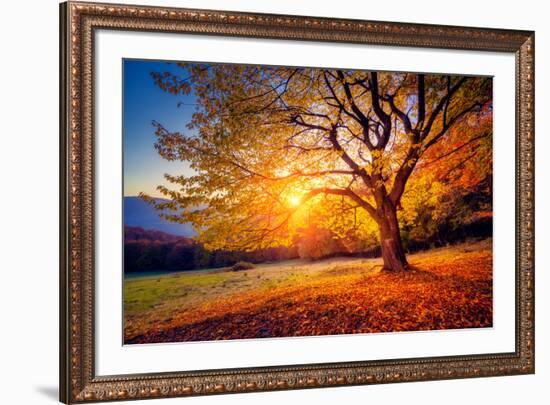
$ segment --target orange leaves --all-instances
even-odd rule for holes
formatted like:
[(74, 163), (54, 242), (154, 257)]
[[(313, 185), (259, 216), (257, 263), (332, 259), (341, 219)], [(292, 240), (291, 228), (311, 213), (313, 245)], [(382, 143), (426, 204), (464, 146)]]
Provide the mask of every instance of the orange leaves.
[[(206, 302), (179, 313), (176, 306), (171, 317), (150, 329), (138, 331), (132, 324), (133, 333), (126, 329), (126, 343), (223, 340), (249, 338), (306, 336), (491, 327), (492, 323), (492, 255), (491, 240), (434, 250), (409, 256), (412, 270), (406, 273), (388, 273), (380, 271), (379, 259), (343, 259), (337, 267), (331, 262), (313, 264), (292, 270), (293, 279), (271, 280), (273, 268), (260, 267), (250, 272), (261, 272), (271, 284), (254, 286), (242, 292), (237, 292), (225, 297), (212, 297)], [(279, 269), (277, 275), (291, 270)]]

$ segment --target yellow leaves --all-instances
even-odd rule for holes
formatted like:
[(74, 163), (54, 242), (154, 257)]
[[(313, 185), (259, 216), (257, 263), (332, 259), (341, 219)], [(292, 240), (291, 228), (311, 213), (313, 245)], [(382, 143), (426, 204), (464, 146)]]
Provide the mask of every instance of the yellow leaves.
[(380, 159), (384, 154), (384, 151), (382, 150), (372, 150), (374, 151), (370, 151), (370, 153), (372, 157), (373, 161), (374, 160)]
[[(375, 205), (373, 195), (385, 190), (389, 193), (405, 158), (405, 168), (415, 168), (410, 177), (399, 176), (401, 182), (391, 195), (396, 201), (406, 183), (400, 216), (401, 224), (421, 231), (419, 237), (430, 237), (437, 225), (432, 221), (456, 216), (448, 197), (456, 187), (471, 187), (488, 178), (492, 165), (490, 136), (470, 142), (481, 129), (492, 130), (491, 82), (488, 78), (448, 78), (441, 75), (425, 75), (426, 117), (419, 127), (419, 75), (393, 72), (376, 72), (248, 65), (200, 64), (179, 64), (186, 70), (187, 81), (171, 73), (153, 73), (154, 82), (166, 91), (193, 91), (197, 104), (186, 134), (172, 133), (157, 123), (157, 149), (164, 159), (185, 161), (196, 173), (194, 177), (167, 176), (166, 180), (183, 191), (176, 195), (166, 188), (159, 190), (183, 209), (189, 206), (209, 207), (210, 212), (198, 213), (189, 219), (208, 248), (250, 249), (290, 244), (295, 237), (300, 237), (300, 230), (314, 225), (342, 243), (355, 244), (356, 240), (373, 240), (377, 229), (350, 205)], [(485, 100), (484, 108), (450, 125), (451, 121), (472, 102)], [(444, 108), (442, 102), (449, 83), (468, 82)], [(309, 201), (306, 196), (312, 189), (329, 189), (341, 192), (337, 198), (320, 195)], [(379, 197), (376, 209), (382, 209)]]

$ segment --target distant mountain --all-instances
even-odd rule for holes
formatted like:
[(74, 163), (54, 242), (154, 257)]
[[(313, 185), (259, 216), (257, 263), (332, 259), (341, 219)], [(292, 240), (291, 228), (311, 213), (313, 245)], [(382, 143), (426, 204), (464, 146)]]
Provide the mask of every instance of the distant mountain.
[(190, 223), (183, 224), (175, 223), (167, 221), (160, 217), (158, 211), (152, 206), (144, 201), (139, 197), (124, 197), (124, 225), (129, 226), (142, 228), (146, 230), (156, 230), (179, 236), (191, 237), (197, 235), (192, 226)]
[(149, 229), (149, 230), (140, 227), (136, 227), (125, 225), (124, 228), (124, 238), (125, 242), (138, 241), (147, 241), (168, 242), (172, 242), (187, 241), (192, 242), (192, 239), (183, 236), (179, 236), (161, 231)]

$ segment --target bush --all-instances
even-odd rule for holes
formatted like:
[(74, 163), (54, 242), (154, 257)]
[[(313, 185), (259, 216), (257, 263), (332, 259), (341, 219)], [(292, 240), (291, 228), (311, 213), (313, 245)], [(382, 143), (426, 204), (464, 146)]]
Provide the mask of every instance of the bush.
[(256, 266), (252, 263), (244, 261), (240, 261), (236, 263), (230, 268), (234, 271), (247, 270), (255, 268)]

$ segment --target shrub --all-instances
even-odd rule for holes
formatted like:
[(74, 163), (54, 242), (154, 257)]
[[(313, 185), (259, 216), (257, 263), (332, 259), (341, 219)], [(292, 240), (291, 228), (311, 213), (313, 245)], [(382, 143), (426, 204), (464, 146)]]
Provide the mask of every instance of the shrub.
[(247, 270), (255, 268), (256, 266), (252, 263), (244, 261), (240, 261), (236, 263), (230, 268), (234, 271)]

